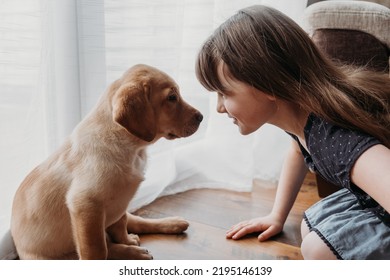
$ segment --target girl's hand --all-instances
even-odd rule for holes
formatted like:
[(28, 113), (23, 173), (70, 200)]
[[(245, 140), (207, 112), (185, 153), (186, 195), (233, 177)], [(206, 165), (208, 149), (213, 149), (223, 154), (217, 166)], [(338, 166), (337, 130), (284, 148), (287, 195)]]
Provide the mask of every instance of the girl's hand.
[(258, 237), (258, 241), (264, 241), (275, 235), (279, 233), (283, 230), (283, 222), (277, 218), (271, 215), (269, 215), (264, 217), (256, 218), (246, 221), (241, 222), (235, 225), (229, 230), (228, 230), (226, 234), (226, 238), (230, 239), (237, 240), (248, 234), (256, 232), (261, 232)]

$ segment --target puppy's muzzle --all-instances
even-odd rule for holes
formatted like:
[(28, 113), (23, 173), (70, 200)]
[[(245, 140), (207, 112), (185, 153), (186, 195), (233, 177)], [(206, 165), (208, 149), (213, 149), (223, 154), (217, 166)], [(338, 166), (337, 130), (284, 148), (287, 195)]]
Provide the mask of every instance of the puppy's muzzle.
[(179, 130), (174, 131), (174, 130), (170, 131), (166, 137), (167, 139), (172, 140), (178, 138), (186, 137), (190, 136), (196, 132), (198, 130), (199, 126), (203, 119), (203, 116), (199, 111), (195, 110), (195, 111), (191, 116), (189, 119), (185, 120), (183, 124)]
[(181, 137), (187, 137), (193, 134), (198, 130), (199, 126), (203, 119), (203, 115), (198, 111), (195, 112), (193, 116), (189, 123), (185, 128), (183, 132), (183, 136)]

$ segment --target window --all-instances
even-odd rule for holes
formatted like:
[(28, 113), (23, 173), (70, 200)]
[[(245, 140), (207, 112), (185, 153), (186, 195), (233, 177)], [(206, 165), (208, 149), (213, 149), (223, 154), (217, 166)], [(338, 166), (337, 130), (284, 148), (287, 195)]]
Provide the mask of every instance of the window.
[[(306, 1), (271, 1), (247, 0), (243, 1), (205, 0), (147, 0), (120, 1), (116, 0), (31, 0), (21, 3), (13, 0), (2, 0), (0, 4), (0, 132), (0, 179), (0, 235), (8, 229), (13, 196), (23, 178), (61, 144), (74, 127), (93, 107), (108, 85), (120, 76), (129, 67), (138, 63), (150, 64), (166, 72), (180, 84), (182, 96), (203, 113), (205, 118), (197, 134), (186, 139), (171, 141), (160, 141), (150, 149), (149, 165), (147, 176), (129, 209), (134, 209), (155, 199), (158, 195), (196, 187), (228, 187), (249, 190), (254, 176), (276, 181), (287, 140), (282, 133), (267, 127), (264, 132), (242, 137), (228, 119), (215, 113), (215, 96), (205, 91), (195, 78), (194, 67), (196, 54), (202, 43), (218, 25), (240, 8), (254, 4), (267, 3), (297, 15), (305, 8)], [(271, 153), (267, 147), (269, 137), (281, 139), (278, 146)], [(265, 159), (270, 156), (274, 159), (271, 163)]]

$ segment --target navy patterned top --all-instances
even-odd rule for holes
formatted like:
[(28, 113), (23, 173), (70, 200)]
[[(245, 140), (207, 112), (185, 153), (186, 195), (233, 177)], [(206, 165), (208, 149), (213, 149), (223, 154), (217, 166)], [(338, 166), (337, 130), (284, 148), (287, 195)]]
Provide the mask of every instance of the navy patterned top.
[(372, 198), (357, 186), (350, 181), (352, 167), (360, 155), (369, 148), (377, 144), (382, 144), (379, 140), (365, 133), (359, 131), (346, 129), (328, 122), (310, 113), (304, 129), (304, 133), (306, 144), (308, 151), (303, 147), (295, 135), (290, 134), (298, 143), (304, 158), (306, 164), (311, 171), (316, 173), (335, 185), (349, 189), (357, 198), (363, 208), (370, 208), (386, 225), (390, 226), (390, 214)]

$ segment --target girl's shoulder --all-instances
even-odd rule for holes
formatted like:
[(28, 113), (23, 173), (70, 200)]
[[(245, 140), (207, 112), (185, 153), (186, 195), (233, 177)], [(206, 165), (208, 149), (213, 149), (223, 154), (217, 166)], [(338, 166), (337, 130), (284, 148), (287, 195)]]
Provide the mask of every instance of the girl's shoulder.
[[(366, 145), (381, 144), (381, 142), (376, 138), (362, 131), (345, 128), (325, 120), (312, 113), (310, 113), (304, 128), (304, 134), (307, 147), (310, 153), (314, 152), (319, 149), (332, 150), (338, 147), (343, 147), (350, 146), (350, 148), (355, 148), (359, 150), (359, 146)], [(299, 143), (299, 138), (295, 135), (287, 132), (291, 137)]]
[(305, 136), (308, 146), (321, 146), (331, 144), (341, 146), (345, 144), (348, 145), (365, 142), (374, 142), (377, 144), (381, 142), (374, 137), (362, 131), (358, 130), (350, 129), (339, 126), (323, 119), (313, 114), (310, 114), (307, 121), (304, 131)]
[(361, 131), (344, 128), (329, 122), (321, 118), (311, 114), (308, 119), (305, 129), (305, 135), (307, 147), (309, 151), (311, 159), (316, 170), (325, 178), (329, 181), (337, 185), (351, 189), (350, 174), (352, 168), (357, 159), (368, 149), (373, 146), (381, 143), (378, 139)]

